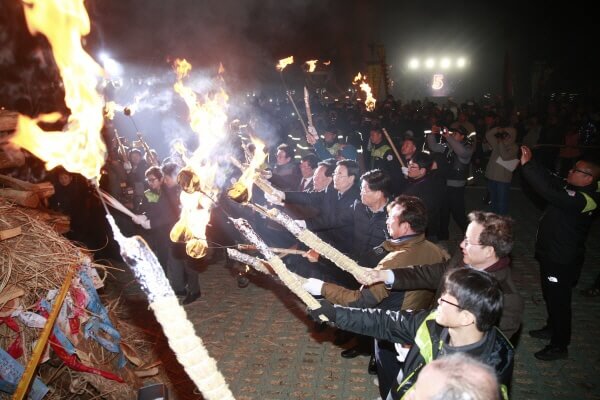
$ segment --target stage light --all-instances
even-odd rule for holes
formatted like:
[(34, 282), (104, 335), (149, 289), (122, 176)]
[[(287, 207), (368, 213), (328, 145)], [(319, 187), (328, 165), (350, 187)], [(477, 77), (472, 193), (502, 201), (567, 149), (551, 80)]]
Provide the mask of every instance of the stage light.
[(441, 68), (445, 69), (449, 68), (451, 64), (451, 60), (448, 58), (446, 57), (442, 59), (440, 63)]
[(411, 69), (415, 69), (415, 70), (419, 68), (420, 64), (418, 59), (414, 58), (410, 60), (409, 64), (409, 68)]
[(432, 58), (428, 58), (425, 62), (425, 67), (428, 69), (432, 69), (435, 65), (435, 60)]
[(459, 59), (458, 57), (456, 64), (458, 68), (464, 68), (466, 65), (466, 59), (464, 57), (460, 57)]

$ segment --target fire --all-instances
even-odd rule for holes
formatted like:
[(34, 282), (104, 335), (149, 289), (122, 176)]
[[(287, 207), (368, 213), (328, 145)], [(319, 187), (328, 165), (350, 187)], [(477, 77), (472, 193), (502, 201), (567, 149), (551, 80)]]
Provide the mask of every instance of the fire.
[(35, 118), (19, 115), (16, 133), (9, 140), (18, 146), (26, 149), (44, 161), (49, 169), (61, 165), (71, 172), (80, 173), (90, 179), (100, 178), (100, 170), (105, 161), (106, 148), (100, 134), (103, 123), (103, 99), (96, 89), (97, 84), (103, 73), (102, 69), (82, 47), (81, 37), (90, 33), (90, 21), (82, 0), (30, 0), (23, 5), (28, 28), (32, 34), (40, 33), (47, 37), (63, 82), (65, 91), (65, 102), (71, 113), (63, 131), (45, 131), (39, 126), (40, 122), (57, 122), (61, 117), (60, 113), (43, 114)]
[(360, 71), (353, 80), (353, 84), (359, 84), (360, 89), (365, 93), (366, 97), (365, 104), (367, 111), (372, 111), (375, 109), (376, 101), (372, 94), (371, 86), (367, 82), (367, 77), (362, 75)]
[(213, 199), (217, 198), (219, 189), (215, 182), (218, 170), (218, 165), (214, 157), (219, 154), (219, 148), (221, 141), (227, 134), (226, 127), (227, 117), (226, 113), (228, 97), (224, 90), (220, 89), (211, 97), (206, 95), (203, 102), (199, 101), (195, 92), (184, 84), (183, 79), (190, 73), (192, 66), (187, 60), (177, 59), (173, 64), (178, 78), (173, 88), (183, 99), (188, 107), (191, 128), (198, 136), (199, 146), (191, 157), (185, 159), (187, 165), (178, 177), (179, 183), (183, 188), (181, 196), (182, 210), (180, 219), (172, 229), (170, 236), (173, 241), (186, 241), (186, 252), (192, 257), (201, 258), (206, 254), (207, 244), (205, 230), (210, 218), (210, 211), (213, 206)]
[(323, 63), (324, 65), (328, 66), (332, 63), (331, 62), (329, 59), (328, 61), (324, 61)]
[(255, 176), (257, 172), (263, 164), (266, 158), (267, 154), (264, 150), (265, 146), (263, 142), (255, 137), (251, 139), (255, 147), (255, 150), (249, 165), (247, 169), (242, 174), (238, 181), (245, 186), (248, 190), (248, 202), (251, 198), (252, 190), (252, 186)]
[(278, 64), (276, 66), (277, 70), (282, 71), (288, 65), (293, 64), (294, 60), (294, 58), (293, 56), (289, 56), (289, 57), (279, 60)]
[(113, 101), (110, 101), (105, 104), (104, 109), (104, 116), (110, 120), (113, 120), (118, 107), (117, 103)]
[(315, 71), (318, 60), (309, 60), (304, 63), (308, 65), (308, 72), (311, 73)]

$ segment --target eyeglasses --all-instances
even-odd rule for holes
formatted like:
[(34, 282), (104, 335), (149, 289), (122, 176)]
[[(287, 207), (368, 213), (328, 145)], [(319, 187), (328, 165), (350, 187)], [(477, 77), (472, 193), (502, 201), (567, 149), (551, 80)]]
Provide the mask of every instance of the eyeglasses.
[(441, 302), (451, 305), (460, 309), (463, 309), (459, 305), (452, 302), (446, 300), (441, 297), (439, 298), (438, 299), (438, 304), (443, 303)]
[(159, 179), (155, 178), (147, 178), (146, 181), (150, 183), (151, 182), (157, 181)]
[(486, 246), (486, 245), (479, 243), (470, 243), (468, 238), (465, 236), (463, 239), (464, 244), (465, 242), (465, 246), (470, 246), (468, 245), (475, 246)]
[(408, 167), (410, 169), (420, 169), (419, 165), (415, 163), (413, 164), (409, 164)]
[(575, 168), (571, 168), (571, 171), (578, 172), (585, 175), (592, 176), (592, 174), (588, 172), (580, 170), (580, 169)]

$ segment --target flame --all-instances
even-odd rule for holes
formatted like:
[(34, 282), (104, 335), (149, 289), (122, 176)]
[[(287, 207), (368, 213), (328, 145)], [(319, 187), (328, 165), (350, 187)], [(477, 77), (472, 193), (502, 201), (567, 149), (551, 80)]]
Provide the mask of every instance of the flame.
[(376, 101), (372, 94), (371, 86), (367, 82), (367, 77), (362, 75), (360, 71), (353, 80), (353, 85), (359, 84), (360, 89), (366, 94), (365, 104), (367, 111), (372, 111), (375, 109)]
[(332, 63), (331, 62), (329, 59), (328, 61), (324, 61), (323, 63), (324, 65), (328, 66)]
[(103, 73), (102, 68), (82, 48), (81, 37), (90, 33), (90, 21), (82, 0), (30, 0), (23, 5), (28, 28), (32, 34), (40, 33), (46, 36), (53, 52), (54, 58), (64, 84), (65, 94), (65, 102), (71, 113), (63, 131), (43, 131), (38, 124), (42, 122), (57, 122), (61, 117), (60, 113), (43, 114), (35, 118), (19, 115), (16, 132), (9, 140), (16, 145), (26, 149), (46, 162), (48, 169), (61, 165), (71, 172), (80, 173), (90, 179), (100, 177), (100, 170), (105, 161), (106, 148), (100, 134), (103, 123), (103, 100), (96, 87)]
[(199, 101), (195, 92), (184, 84), (183, 80), (190, 72), (192, 68), (191, 64), (183, 59), (176, 59), (174, 66), (178, 78), (173, 88), (183, 99), (188, 107), (191, 128), (198, 136), (199, 146), (191, 157), (184, 157), (187, 165), (179, 176), (188, 181), (186, 185), (181, 185), (185, 188), (181, 195), (182, 210), (180, 218), (171, 231), (170, 237), (174, 241), (187, 241), (186, 250), (190, 256), (198, 258), (202, 257), (206, 254), (207, 244), (205, 230), (210, 218), (210, 211), (213, 206), (213, 199), (217, 197), (219, 190), (215, 182), (219, 164), (210, 160), (218, 154), (220, 142), (227, 134), (226, 127), (227, 117), (226, 112), (228, 97), (224, 90), (220, 89), (211, 97), (206, 95), (203, 102)]
[(118, 107), (117, 103), (113, 101), (110, 101), (105, 104), (104, 109), (104, 116), (110, 120), (113, 120)]
[(267, 154), (264, 150), (266, 145), (260, 140), (256, 138), (252, 137), (251, 140), (255, 146), (255, 150), (252, 158), (248, 167), (242, 174), (238, 181), (246, 187), (248, 191), (248, 202), (251, 198), (252, 190), (252, 186), (255, 176), (257, 172), (263, 164), (266, 158)]
[(282, 71), (288, 65), (293, 64), (294, 60), (294, 58), (293, 56), (289, 56), (289, 57), (279, 60), (278, 64), (276, 66), (277, 70)]
[(220, 61), (218, 71), (218, 75), (223, 75), (225, 73), (225, 69), (222, 63)]
[(318, 60), (309, 60), (304, 63), (308, 65), (308, 72), (311, 73), (315, 71)]

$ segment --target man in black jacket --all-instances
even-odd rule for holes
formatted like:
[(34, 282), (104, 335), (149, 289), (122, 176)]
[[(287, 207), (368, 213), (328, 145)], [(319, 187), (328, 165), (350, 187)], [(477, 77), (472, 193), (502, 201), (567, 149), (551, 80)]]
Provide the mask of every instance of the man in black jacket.
[(437, 310), (412, 312), (404, 311), (384, 311), (377, 309), (359, 309), (334, 306), (326, 301), (322, 301), (322, 307), (311, 311), (311, 316), (316, 319), (320, 315), (324, 315), (339, 328), (353, 332), (364, 334), (399, 344), (411, 344), (402, 370), (398, 376), (397, 382), (388, 395), (386, 399), (401, 399), (410, 391), (423, 367), (430, 362), (446, 355), (461, 352), (472, 356), (493, 368), (501, 385), (502, 398), (507, 398), (508, 388), (512, 377), (514, 350), (510, 343), (494, 325), (498, 322), (503, 309), (503, 295), (498, 281), (490, 274), (470, 268), (461, 268), (449, 272), (444, 279), (442, 295), (438, 300)]
[(529, 331), (532, 337), (551, 340), (548, 346), (535, 354), (536, 358), (546, 361), (567, 358), (571, 334), (571, 301), (572, 287), (576, 285), (583, 263), (585, 251), (585, 242), (600, 201), (600, 189), (597, 182), (600, 177), (600, 166), (590, 161), (578, 161), (570, 171), (565, 183), (562, 179), (554, 177), (544, 168), (533, 160), (531, 151), (527, 146), (522, 146), (521, 162), (523, 175), (535, 191), (548, 202), (539, 224), (535, 248), (535, 254), (540, 266), (541, 287), (548, 314), (547, 325), (540, 329)]

